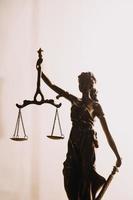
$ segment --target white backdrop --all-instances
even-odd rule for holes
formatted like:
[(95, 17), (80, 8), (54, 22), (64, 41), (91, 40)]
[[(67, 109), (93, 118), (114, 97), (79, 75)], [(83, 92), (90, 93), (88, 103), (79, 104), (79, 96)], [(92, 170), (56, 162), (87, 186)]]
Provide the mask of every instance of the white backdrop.
[[(111, 0), (113, 1), (97, 0), (35, 0), (0, 0), (0, 107), (0, 156), (1, 160), (0, 165), (0, 199), (5, 200), (40, 200), (67, 199), (63, 186), (62, 166), (67, 150), (67, 141), (71, 127), (70, 114), (70, 103), (62, 98), (58, 102), (62, 102), (62, 106), (59, 111), (63, 130), (66, 138), (62, 141), (51, 141), (46, 136), (51, 132), (55, 108), (49, 105), (35, 106), (30, 105), (22, 110), (26, 132), (29, 137), (29, 141), (20, 143), (14, 142), (9, 138), (13, 135), (18, 111), (15, 105), (17, 103), (22, 103), (24, 99), (32, 100), (36, 89), (36, 71), (35, 66), (37, 58), (37, 51), (40, 47), (44, 50), (43, 54), (44, 60), (42, 66), (43, 70), (53, 82), (71, 93), (79, 96), (77, 77), (82, 71), (92, 71), (98, 80), (97, 85), (99, 92), (99, 98), (106, 116), (109, 128), (116, 143), (123, 159), (123, 164), (106, 193), (103, 200), (109, 200), (120, 199), (133, 200), (133, 194), (131, 186), (133, 176), (132, 165), (133, 161), (132, 152), (132, 113), (133, 109), (132, 104), (133, 99), (132, 90), (133, 81), (132, 76), (132, 71), (133, 61), (132, 57), (133, 51), (133, 28), (132, 24), (133, 14), (133, 2), (130, 0)], [(96, 121), (96, 128), (98, 135), (100, 147), (97, 151), (97, 168), (100, 173), (107, 177), (116, 161), (115, 157), (107, 143), (102, 130), (98, 121)], [(42, 90), (46, 98), (55, 98), (56, 94), (53, 92), (42, 82)]]

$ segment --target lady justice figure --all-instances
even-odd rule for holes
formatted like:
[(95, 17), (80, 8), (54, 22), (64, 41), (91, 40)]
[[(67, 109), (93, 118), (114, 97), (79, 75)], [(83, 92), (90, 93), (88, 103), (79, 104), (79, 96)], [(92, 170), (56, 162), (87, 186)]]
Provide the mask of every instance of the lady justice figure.
[(114, 153), (116, 157), (116, 166), (119, 167), (121, 166), (121, 159), (114, 141), (111, 135), (101, 106), (97, 99), (97, 92), (93, 85), (97, 82), (94, 76), (91, 72), (82, 72), (78, 77), (79, 85), (79, 89), (82, 94), (82, 98), (77, 98), (77, 97), (67, 92), (53, 84), (51, 82), (43, 72), (42, 74), (42, 78), (47, 85), (58, 94), (58, 97), (62, 96), (71, 102), (71, 116), (72, 126), (68, 142), (68, 150), (64, 164), (63, 172), (64, 178), (64, 185), (67, 196), (69, 200), (95, 200), (96, 194), (101, 187), (105, 183), (105, 179), (100, 175), (96, 172), (95, 165), (95, 150), (98, 146), (98, 142), (97, 140), (96, 133), (93, 128), (94, 124), (94, 120), (96, 117), (99, 119), (104, 132), (108, 143)]

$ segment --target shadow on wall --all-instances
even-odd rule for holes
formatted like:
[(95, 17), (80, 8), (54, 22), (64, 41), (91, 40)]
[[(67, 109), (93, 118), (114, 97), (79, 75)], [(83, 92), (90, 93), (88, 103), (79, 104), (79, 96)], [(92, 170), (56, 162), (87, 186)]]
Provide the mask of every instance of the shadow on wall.
[(4, 79), (0, 78), (0, 140), (3, 136), (3, 120), (2, 115), (3, 111), (2, 113), (3, 108), (2, 103), (2, 96), (3, 98), (2, 94), (3, 90), (2, 92), (3, 88), (3, 80)]

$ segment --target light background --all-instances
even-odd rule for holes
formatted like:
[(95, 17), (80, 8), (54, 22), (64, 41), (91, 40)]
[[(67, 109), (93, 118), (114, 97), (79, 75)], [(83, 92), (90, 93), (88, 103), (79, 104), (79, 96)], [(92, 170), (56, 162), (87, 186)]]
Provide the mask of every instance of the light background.
[[(104, 200), (133, 200), (132, 186), (133, 174), (132, 165), (133, 161), (132, 138), (132, 115), (133, 109), (132, 105), (133, 99), (132, 90), (133, 80), (132, 76), (133, 56), (133, 1), (129, 0), (61, 0), (0, 0), (0, 112), (0, 200), (44, 200), (67, 199), (63, 186), (62, 166), (67, 150), (67, 142), (71, 126), (70, 115), (70, 103), (62, 98), (58, 102), (62, 102), (62, 106), (59, 111), (63, 132), (66, 138), (62, 141), (51, 141), (46, 136), (51, 132), (55, 108), (47, 104), (40, 106), (30, 105), (22, 110), (25, 126), (29, 139), (27, 142), (18, 143), (8, 139), (13, 135), (18, 111), (15, 105), (17, 103), (22, 103), (24, 99), (32, 100), (36, 89), (36, 71), (35, 66), (37, 58), (37, 50), (41, 47), (44, 51), (43, 55), (44, 59), (42, 66), (43, 70), (54, 83), (73, 94), (79, 96), (77, 76), (83, 71), (92, 71), (98, 80), (97, 84), (99, 100), (103, 108), (111, 132), (123, 159), (123, 164), (119, 171), (113, 180), (103, 199)], [(114, 155), (108, 145), (103, 132), (98, 121), (96, 121), (96, 128), (98, 135), (100, 147), (97, 151), (97, 168), (98, 172), (107, 177), (111, 171), (116, 160)], [(42, 88), (45, 98), (55, 98), (56, 94), (53, 92), (42, 82)]]

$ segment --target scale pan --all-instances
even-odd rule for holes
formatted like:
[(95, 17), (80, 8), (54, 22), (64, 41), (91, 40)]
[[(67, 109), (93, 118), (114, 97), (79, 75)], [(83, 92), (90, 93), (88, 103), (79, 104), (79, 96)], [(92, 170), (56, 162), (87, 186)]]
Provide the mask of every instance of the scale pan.
[(64, 139), (64, 138), (63, 134), (62, 136), (58, 136), (51, 135), (47, 136), (48, 138), (56, 140), (63, 139)]
[(9, 139), (12, 139), (10, 140), (19, 141), (23, 141), (28, 140), (28, 137), (13, 137)]

